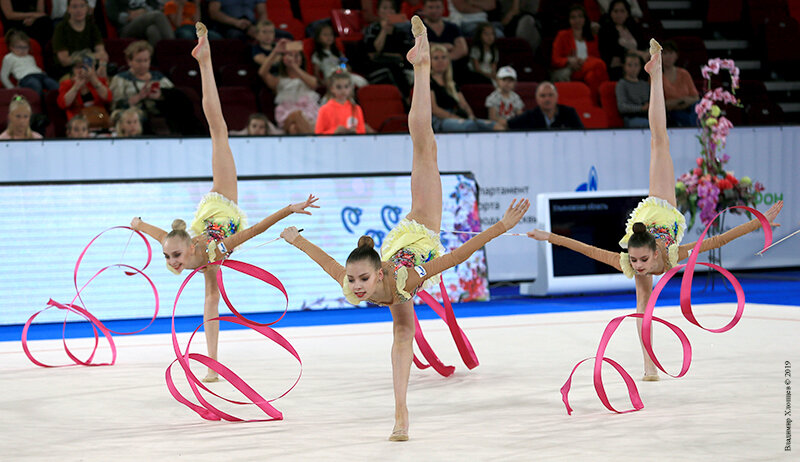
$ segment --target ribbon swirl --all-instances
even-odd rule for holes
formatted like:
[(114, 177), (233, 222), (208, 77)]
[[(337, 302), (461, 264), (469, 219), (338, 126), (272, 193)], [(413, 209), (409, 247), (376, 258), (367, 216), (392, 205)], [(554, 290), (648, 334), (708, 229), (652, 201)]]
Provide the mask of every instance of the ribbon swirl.
[[(729, 271), (716, 264), (697, 262), (701, 246), (710, 227), (723, 211), (717, 214), (706, 227), (695, 244), (687, 263), (675, 266), (665, 273), (653, 290), (643, 313), (636, 313), (618, 317), (611, 320), (602, 335), (598, 349), (594, 359), (593, 381), (596, 392), (604, 406), (615, 413), (625, 413), (638, 411), (644, 407), (635, 382), (622, 366), (604, 355), (606, 347), (620, 323), (626, 318), (642, 318), (641, 336), (644, 349), (658, 369), (674, 378), (682, 377), (687, 373), (691, 363), (691, 345), (685, 333), (678, 327), (662, 319), (653, 316), (655, 305), (662, 290), (670, 279), (680, 270), (685, 268), (681, 283), (680, 298), (681, 312), (689, 322), (709, 332), (718, 333), (726, 332), (735, 326), (742, 318), (745, 302), (745, 296), (741, 284)], [(698, 264), (711, 268), (721, 273), (731, 284), (734, 288), (737, 300), (737, 309), (731, 321), (725, 326), (715, 329), (703, 327), (694, 316), (691, 305), (691, 285), (695, 269)], [(683, 350), (683, 357), (681, 369), (676, 376), (667, 372), (658, 360), (653, 350), (651, 336), (653, 320), (663, 324), (670, 328), (680, 340)], [(602, 362), (607, 362), (615, 368), (625, 381), (633, 408), (622, 411), (616, 410), (609, 402), (602, 380)], [(769, 221), (763, 214), (752, 208), (744, 206), (736, 206), (728, 208), (741, 208), (755, 215), (764, 230), (764, 248), (768, 248), (772, 241), (772, 230)], [(569, 404), (568, 395), (575, 370), (584, 362), (593, 358), (587, 358), (576, 364), (565, 383), (560, 390), (567, 412), (571, 415), (573, 410)]]

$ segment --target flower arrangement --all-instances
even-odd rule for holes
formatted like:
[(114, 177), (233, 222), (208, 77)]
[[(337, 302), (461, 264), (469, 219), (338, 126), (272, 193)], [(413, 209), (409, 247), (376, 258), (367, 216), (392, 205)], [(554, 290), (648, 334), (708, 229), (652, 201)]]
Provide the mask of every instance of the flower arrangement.
[[(727, 137), (733, 125), (722, 113), (722, 109), (717, 103), (740, 105), (735, 95), (721, 87), (711, 90), (711, 74), (718, 75), (723, 69), (729, 73), (731, 80), (731, 88), (734, 93), (739, 84), (739, 69), (731, 59), (709, 59), (708, 64), (702, 68), (702, 74), (707, 83), (707, 91), (695, 108), (700, 124), (701, 132), (697, 137), (701, 145), (700, 155), (697, 159), (697, 166), (677, 179), (676, 188), (676, 197), (679, 208), (683, 213), (690, 211), (689, 229), (694, 224), (698, 211), (703, 224), (707, 225), (719, 211), (735, 205), (754, 205), (756, 194), (765, 189), (761, 183), (752, 181), (747, 175), (737, 179), (734, 172), (724, 169), (731, 156), (721, 152), (725, 146)], [(737, 209), (732, 209), (731, 213), (744, 213)]]

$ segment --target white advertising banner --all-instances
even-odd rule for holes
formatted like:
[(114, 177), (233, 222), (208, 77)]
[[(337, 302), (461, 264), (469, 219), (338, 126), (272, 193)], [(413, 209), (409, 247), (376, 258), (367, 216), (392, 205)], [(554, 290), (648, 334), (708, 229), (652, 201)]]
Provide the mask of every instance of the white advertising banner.
[[(534, 200), (538, 193), (595, 190), (647, 189), (648, 185), (649, 133), (645, 130), (604, 130), (594, 131), (459, 134), (437, 135), (440, 171), (471, 171), (479, 184), (481, 221), (485, 226), (498, 220), (512, 198), (524, 196)], [(115, 140), (11, 142), (0, 143), (0, 182), (6, 183), (168, 178), (208, 178), (210, 174), (210, 139)], [(231, 138), (239, 174), (244, 176), (345, 175), (410, 172), (412, 145), (409, 135)], [(758, 209), (764, 210), (776, 200), (783, 199), (786, 204), (779, 221), (784, 225), (775, 232), (776, 240), (800, 226), (800, 191), (796, 178), (800, 170), (800, 127), (749, 127), (732, 129), (725, 152), (732, 156), (728, 166), (739, 177), (747, 175), (767, 188), (759, 198)], [(533, 240), (520, 237), (501, 237), (486, 246), (490, 281), (536, 279), (536, 246)], [(723, 264), (731, 269), (796, 266), (800, 263), (800, 239), (789, 240), (763, 257), (752, 257), (762, 241), (761, 233), (751, 233), (726, 247)], [(694, 167), (700, 147), (695, 129), (675, 129), (669, 131), (676, 176)], [(524, 232), (535, 226), (536, 210), (532, 209), (515, 231)], [(747, 218), (732, 215), (725, 222), (726, 227), (738, 225)], [(686, 236), (693, 241), (700, 227), (696, 225)]]

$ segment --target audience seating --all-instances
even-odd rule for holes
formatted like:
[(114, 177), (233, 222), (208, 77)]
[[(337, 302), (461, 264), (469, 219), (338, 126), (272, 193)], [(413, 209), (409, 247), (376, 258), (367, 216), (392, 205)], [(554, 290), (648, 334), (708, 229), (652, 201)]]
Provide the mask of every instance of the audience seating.
[(396, 86), (387, 84), (380, 84), (378, 85), (369, 85), (359, 88), (357, 92), (357, 99), (364, 113), (365, 122), (377, 131), (380, 131), (385, 121), (391, 117), (396, 116), (406, 116), (406, 110), (403, 103), (402, 95)]
[(608, 126), (610, 128), (620, 128), (624, 126), (624, 120), (619, 112), (616, 97), (616, 86), (617, 82), (609, 81), (601, 84), (599, 88), (601, 104), (601, 106), (606, 114)]

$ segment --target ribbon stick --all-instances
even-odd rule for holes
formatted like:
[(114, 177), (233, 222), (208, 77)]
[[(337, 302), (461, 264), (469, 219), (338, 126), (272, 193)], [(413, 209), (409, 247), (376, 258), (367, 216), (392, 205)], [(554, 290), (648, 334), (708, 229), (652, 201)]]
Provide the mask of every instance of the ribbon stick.
[[(286, 339), (270, 327), (282, 319), (288, 309), (288, 295), (283, 285), (274, 275), (256, 266), (236, 260), (224, 260), (205, 265), (196, 269), (184, 280), (175, 297), (172, 316), (172, 343), (176, 358), (166, 369), (165, 374), (166, 385), (171, 395), (179, 402), (188, 407), (206, 420), (246, 421), (250, 422), (261, 421), (282, 420), (283, 414), (269, 403), (288, 394), (298, 383), (302, 374), (302, 362), (298, 353)], [(213, 321), (220, 321), (234, 323), (254, 330), (277, 344), (291, 354), (300, 363), (300, 372), (294, 383), (281, 395), (268, 401), (233, 371), (220, 362), (205, 355), (188, 352), (194, 337), (203, 325)], [(185, 350), (181, 350), (177, 337), (175, 326), (175, 315), (179, 299), (184, 289), (193, 276), (203, 269), (214, 265), (226, 267), (257, 279), (275, 288), (282, 293), (286, 301), (285, 309), (278, 319), (269, 323), (258, 323), (247, 318), (238, 312), (231, 303), (224, 286), (221, 267), (216, 276), (221, 296), (235, 316), (222, 316), (207, 320), (196, 328), (187, 342)], [(237, 389), (248, 400), (245, 402), (232, 400), (219, 395), (206, 387), (191, 371), (189, 361), (197, 361), (214, 371)], [(254, 404), (266, 414), (269, 418), (245, 420), (223, 411), (214, 406), (205, 399), (200, 389), (230, 403), (238, 405)], [(175, 385), (171, 372), (172, 367), (176, 362), (180, 365), (194, 396), (200, 404), (196, 404), (182, 395)]]
[[(447, 325), (455, 342), (464, 364), (470, 369), (477, 367), (479, 362), (472, 346), (462, 329), (458, 325), (444, 282), (440, 280), (440, 289), (444, 303), (444, 308), (427, 291), (421, 290), (417, 293), (420, 297)], [(418, 368), (423, 369), (431, 367), (441, 375), (446, 377), (451, 375), (456, 369), (452, 366), (446, 366), (441, 362), (424, 336), (415, 312), (415, 339), (422, 355), (430, 364), (425, 364), (414, 355), (414, 362)]]
[[(141, 332), (146, 329), (153, 323), (157, 316), (159, 308), (159, 299), (157, 290), (152, 280), (143, 272), (151, 262), (152, 250), (145, 236), (129, 227), (125, 226), (117, 226), (105, 230), (94, 237), (85, 247), (78, 258), (73, 273), (73, 281), (76, 294), (70, 303), (65, 304), (57, 302), (51, 299), (47, 302), (47, 307), (33, 314), (24, 325), (21, 337), (22, 348), (29, 360), (40, 367), (61, 367), (74, 365), (95, 366), (113, 365), (116, 361), (117, 353), (112, 334), (125, 335), (131, 335)], [(138, 274), (144, 277), (151, 289), (155, 300), (155, 307), (153, 316), (147, 325), (138, 330), (130, 332), (119, 332), (109, 329), (97, 318), (87, 310), (81, 296), (82, 291), (96, 278), (105, 271), (115, 267), (121, 267), (129, 277)], [(80, 287), (77, 280), (79, 268), (84, 257), (89, 249), (100, 236), (114, 229), (128, 229), (132, 231), (131, 238), (134, 232), (141, 237), (147, 249), (147, 256), (145, 264), (140, 268), (120, 263), (109, 265), (100, 269)], [(31, 352), (28, 343), (28, 332), (35, 318), (40, 314), (50, 308), (54, 308), (66, 311), (65, 317), (62, 328), (62, 338), (65, 351), (74, 364), (66, 364), (52, 365), (37, 360)], [(67, 345), (66, 336), (67, 319), (68, 313), (74, 313), (88, 321), (92, 327), (95, 341), (93, 349), (88, 358), (83, 360), (74, 355)], [(98, 329), (107, 340), (111, 351), (111, 361), (102, 363), (95, 363), (93, 360), (98, 348), (99, 340)], [(74, 302), (80, 301), (80, 305)]]
[[(676, 266), (667, 271), (654, 288), (647, 303), (644, 313), (635, 313), (615, 318), (610, 321), (602, 335), (594, 361), (593, 379), (596, 392), (605, 407), (614, 413), (626, 413), (641, 410), (644, 406), (635, 383), (629, 374), (619, 364), (604, 356), (605, 349), (620, 323), (626, 318), (642, 318), (641, 337), (644, 348), (656, 367), (666, 374), (676, 378), (682, 377), (688, 372), (691, 362), (691, 345), (685, 333), (679, 327), (652, 315), (658, 298), (668, 281), (681, 269), (685, 269), (681, 282), (680, 301), (682, 315), (691, 323), (709, 332), (720, 333), (728, 331), (739, 322), (743, 314), (745, 302), (745, 296), (741, 285), (731, 273), (718, 265), (697, 262), (702, 244), (711, 225), (723, 211), (719, 213), (706, 227), (695, 244), (687, 263)], [(691, 285), (695, 269), (698, 264), (711, 268), (722, 273), (734, 288), (737, 299), (737, 309), (731, 321), (725, 326), (715, 329), (703, 327), (693, 315), (691, 303)], [(653, 320), (665, 325), (675, 333), (681, 343), (683, 351), (682, 367), (676, 376), (667, 372), (657, 358), (653, 350), (651, 336)], [(618, 372), (626, 383), (633, 408), (621, 411), (614, 408), (608, 400), (602, 380), (602, 362), (610, 363)], [(770, 223), (763, 214), (752, 208), (743, 206), (736, 206), (731, 208), (741, 208), (753, 213), (759, 220), (764, 231), (764, 250), (768, 249), (772, 241), (772, 229)], [(573, 410), (568, 401), (568, 396), (573, 376), (579, 365), (593, 358), (587, 358), (576, 364), (560, 391), (568, 413), (572, 414)]]

